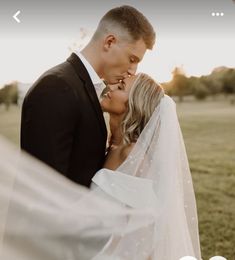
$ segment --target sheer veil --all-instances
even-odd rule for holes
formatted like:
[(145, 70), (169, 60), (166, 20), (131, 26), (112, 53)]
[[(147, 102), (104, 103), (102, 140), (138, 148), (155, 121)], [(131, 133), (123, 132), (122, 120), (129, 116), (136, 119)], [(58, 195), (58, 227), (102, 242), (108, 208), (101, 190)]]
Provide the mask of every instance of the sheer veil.
[[(156, 108), (148, 123), (138, 139), (131, 153), (122, 165), (117, 169), (116, 174), (108, 170), (104, 169), (97, 173), (93, 179), (94, 182), (99, 188), (124, 204), (136, 208), (154, 208), (155, 220), (151, 227), (151, 232), (144, 232), (145, 240), (153, 247), (147, 249), (147, 253), (151, 255), (150, 259), (163, 260), (175, 260), (188, 255), (201, 259), (200, 247), (198, 229), (197, 211), (193, 185), (184, 143), (176, 111), (176, 105), (172, 98), (165, 94), (160, 103)], [(137, 252), (132, 259), (140, 259), (141, 251)], [(121, 246), (119, 252), (124, 250)], [(127, 245), (131, 246), (129, 240)], [(136, 243), (136, 238), (132, 240)], [(125, 243), (121, 244), (125, 247)]]
[(155, 115), (153, 115), (129, 158), (119, 169), (119, 171), (153, 180), (153, 188), (157, 197), (156, 209), (160, 214), (156, 222), (155, 243), (154, 259), (177, 259), (183, 256), (188, 255), (194, 256), (201, 260), (199, 241), (197, 211), (194, 190), (188, 160), (182, 135), (177, 116), (175, 103), (169, 96), (165, 95), (161, 102), (160, 106), (156, 108)]
[(194, 256), (201, 260), (198, 230), (197, 212), (193, 186), (184, 144), (178, 120), (174, 101), (169, 97), (165, 95), (162, 99), (126, 161), (114, 172), (103, 169), (96, 174), (93, 180), (96, 186), (94, 190), (89, 190), (73, 183), (42, 163), (19, 151), (3, 139), (0, 139), (0, 246), (0, 258), (6, 260), (48, 260), (84, 260), (88, 259), (101, 260), (109, 259), (114, 260), (134, 259), (139, 260), (177, 260), (181, 257), (188, 255)]
[[(5, 140), (0, 138), (0, 151), (1, 157), (0, 174), (0, 259), (9, 260), (74, 260), (107, 259), (104, 254), (100, 259), (98, 254), (108, 242), (109, 238), (113, 235), (117, 237), (123, 236), (127, 236), (139, 230), (145, 225), (154, 221), (153, 213), (149, 210), (144, 212), (139, 210), (127, 209), (114, 202), (104, 198), (100, 198), (93, 192), (79, 185), (73, 183), (42, 163), (19, 151)], [(134, 216), (135, 219), (130, 226), (127, 226), (127, 219)]]

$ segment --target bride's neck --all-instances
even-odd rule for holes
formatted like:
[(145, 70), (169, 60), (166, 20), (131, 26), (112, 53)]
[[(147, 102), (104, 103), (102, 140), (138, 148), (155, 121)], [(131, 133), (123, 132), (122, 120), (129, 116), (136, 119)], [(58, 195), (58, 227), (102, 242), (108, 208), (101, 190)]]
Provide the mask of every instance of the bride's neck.
[(110, 119), (109, 121), (111, 136), (109, 142), (110, 145), (114, 146), (118, 146), (122, 144), (123, 139), (121, 125), (123, 119), (124, 118), (116, 115), (110, 115)]

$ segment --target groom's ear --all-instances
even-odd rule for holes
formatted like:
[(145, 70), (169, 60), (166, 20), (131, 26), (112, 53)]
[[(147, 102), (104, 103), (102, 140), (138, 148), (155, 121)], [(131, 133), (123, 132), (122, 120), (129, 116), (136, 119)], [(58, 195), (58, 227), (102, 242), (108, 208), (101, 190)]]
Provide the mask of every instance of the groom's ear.
[(107, 51), (112, 47), (112, 45), (116, 43), (117, 41), (116, 37), (113, 35), (108, 35), (104, 40), (104, 50)]

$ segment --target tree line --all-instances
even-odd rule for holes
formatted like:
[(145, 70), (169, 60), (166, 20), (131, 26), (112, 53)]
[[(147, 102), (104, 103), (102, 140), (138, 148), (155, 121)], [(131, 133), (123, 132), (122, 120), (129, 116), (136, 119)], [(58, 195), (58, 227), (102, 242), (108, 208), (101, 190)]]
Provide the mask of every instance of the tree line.
[(211, 74), (199, 77), (191, 76), (192, 77), (187, 77), (184, 72), (180, 67), (176, 67), (172, 72), (173, 76), (171, 82), (162, 83), (164, 89), (167, 94), (171, 96), (178, 96), (179, 101), (183, 101), (184, 97), (189, 95), (193, 96), (197, 99), (202, 100), (209, 96), (215, 97), (219, 94), (223, 94), (226, 96), (233, 94), (233, 98), (231, 100), (232, 103), (235, 102), (235, 68), (231, 68), (223, 67), (215, 68), (211, 73)]
[[(170, 82), (161, 83), (166, 93), (171, 96), (177, 96), (180, 102), (182, 102), (185, 96), (194, 96), (197, 100), (202, 100), (209, 96), (215, 97), (219, 94), (223, 94), (226, 96), (232, 95), (232, 98), (230, 99), (231, 103), (235, 104), (235, 68), (219, 67), (214, 69), (211, 74), (199, 77), (192, 76), (188, 78), (180, 67), (176, 67), (172, 72), (173, 76)], [(7, 110), (11, 104), (18, 104), (19, 91), (18, 84), (16, 81), (5, 85), (0, 89), (0, 104), (4, 104)]]

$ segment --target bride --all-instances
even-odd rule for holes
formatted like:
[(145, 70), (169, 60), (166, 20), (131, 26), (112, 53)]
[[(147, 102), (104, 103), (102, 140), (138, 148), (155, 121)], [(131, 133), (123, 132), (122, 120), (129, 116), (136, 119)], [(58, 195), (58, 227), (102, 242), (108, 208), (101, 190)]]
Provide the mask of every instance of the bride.
[[(161, 86), (146, 74), (141, 73), (119, 83), (115, 88), (106, 93), (101, 103), (102, 109), (110, 114), (110, 130), (111, 134), (107, 156), (103, 169), (96, 173), (93, 179), (95, 189), (110, 197), (130, 207), (139, 209), (154, 208), (156, 215), (156, 225), (153, 232), (145, 230), (144, 234), (153, 248), (148, 250), (149, 259), (178, 259), (183, 256), (190, 255), (200, 258), (200, 252), (197, 219), (196, 206), (191, 176), (182, 136), (176, 113), (175, 103), (169, 96), (165, 95)], [(137, 249), (133, 258), (133, 253), (128, 259), (142, 259)], [(109, 249), (113, 247), (110, 242)]]
[(199, 240), (196, 204), (192, 181), (183, 139), (177, 117), (175, 103), (169, 96), (165, 95), (161, 87), (146, 74), (141, 73), (136, 76), (126, 79), (115, 86), (110, 86), (110, 91), (106, 93), (101, 102), (102, 109), (110, 114), (110, 137), (108, 150), (104, 167), (94, 175), (92, 190), (85, 189), (56, 174), (52, 170), (24, 154), (20, 154), (3, 141), (0, 150), (2, 155), (0, 168), (1, 172), (0, 187), (1, 197), (0, 202), (2, 211), (0, 217), (0, 256), (5, 260), (54, 259), (80, 260), (90, 259), (101, 260), (105, 259), (118, 260), (176, 260), (189, 255), (201, 259)]

